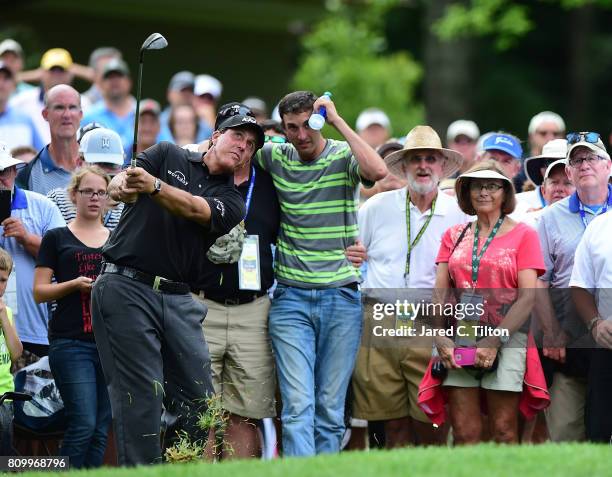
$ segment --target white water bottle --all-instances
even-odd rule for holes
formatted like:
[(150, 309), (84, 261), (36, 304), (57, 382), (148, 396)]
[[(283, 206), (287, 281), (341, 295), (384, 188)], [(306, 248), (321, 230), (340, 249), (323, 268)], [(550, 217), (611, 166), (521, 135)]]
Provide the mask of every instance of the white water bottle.
[[(325, 124), (326, 118), (326, 108), (323, 106), (321, 106), (316, 113), (314, 113), (309, 117), (308, 124), (311, 129), (316, 130), (321, 130)], [(330, 92), (326, 92), (322, 95), (331, 98), (332, 94)]]

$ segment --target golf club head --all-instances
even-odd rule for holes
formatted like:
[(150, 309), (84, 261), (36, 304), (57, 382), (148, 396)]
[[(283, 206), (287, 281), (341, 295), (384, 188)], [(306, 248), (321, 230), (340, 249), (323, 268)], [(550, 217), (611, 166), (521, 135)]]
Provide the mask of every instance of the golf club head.
[(159, 33), (153, 33), (145, 40), (140, 50), (139, 59), (139, 65), (136, 100), (136, 107), (134, 125), (134, 134), (132, 152), (130, 163), (131, 167), (136, 167), (137, 134), (138, 130), (138, 124), (141, 93), (142, 81), (143, 59), (144, 51), (149, 50), (159, 50), (167, 47), (168, 43), (164, 36)]
[(141, 48), (141, 51), (148, 50), (162, 49), (168, 46), (168, 43), (164, 36), (159, 33), (153, 33), (145, 40)]

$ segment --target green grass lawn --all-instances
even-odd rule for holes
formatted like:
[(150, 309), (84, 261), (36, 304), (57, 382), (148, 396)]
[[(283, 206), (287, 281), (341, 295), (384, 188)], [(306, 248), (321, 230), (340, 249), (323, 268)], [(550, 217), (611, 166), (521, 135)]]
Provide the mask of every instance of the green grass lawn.
[[(394, 475), (410, 477), (424, 476), (441, 477), (496, 477), (500, 476), (527, 477), (535, 476), (554, 477), (565, 475), (573, 477), (586, 476), (612, 476), (612, 447), (605, 445), (571, 444), (561, 445), (548, 444), (536, 446), (504, 446), (486, 445), (458, 448), (415, 448), (391, 451), (354, 452), (300, 459), (279, 459), (271, 462), (245, 461), (210, 464), (205, 463), (164, 465), (141, 467), (134, 469), (104, 468), (93, 471), (71, 471), (71, 475), (86, 475), (90, 477), (110, 476), (115, 477), (299, 477), (384, 477)], [(23, 474), (41, 477), (41, 472)]]

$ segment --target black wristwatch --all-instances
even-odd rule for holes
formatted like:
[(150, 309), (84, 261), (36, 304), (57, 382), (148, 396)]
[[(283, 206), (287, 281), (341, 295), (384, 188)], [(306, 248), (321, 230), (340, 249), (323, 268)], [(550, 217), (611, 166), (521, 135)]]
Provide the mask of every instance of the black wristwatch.
[(149, 194), (152, 196), (153, 196), (159, 193), (161, 189), (162, 185), (162, 181), (158, 178), (156, 178), (154, 184), (154, 190)]

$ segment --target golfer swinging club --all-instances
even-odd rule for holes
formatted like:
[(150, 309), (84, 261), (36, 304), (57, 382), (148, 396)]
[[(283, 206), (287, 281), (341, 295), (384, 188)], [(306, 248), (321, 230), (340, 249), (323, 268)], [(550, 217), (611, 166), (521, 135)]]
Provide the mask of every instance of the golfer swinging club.
[(206, 408), (205, 398), (212, 393), (208, 349), (202, 334), (201, 323), (206, 313), (205, 307), (191, 298), (190, 286), (200, 274), (200, 257), (218, 237), (230, 231), (244, 217), (245, 209), (240, 193), (233, 187), (233, 169), (250, 158), (263, 145), (264, 134), (248, 109), (221, 108), (209, 151), (204, 155), (187, 151), (170, 143), (162, 142), (139, 154), (135, 166), (115, 176), (108, 188), (110, 197), (126, 204), (120, 222), (103, 249), (104, 264), (92, 292), (92, 310), (94, 331), (111, 402), (119, 465), (161, 463), (160, 424), (163, 403), (173, 422), (165, 433), (165, 444), (170, 445), (177, 436), (176, 430), (184, 430), (194, 439), (206, 440), (207, 432), (198, 428), (196, 419)]

